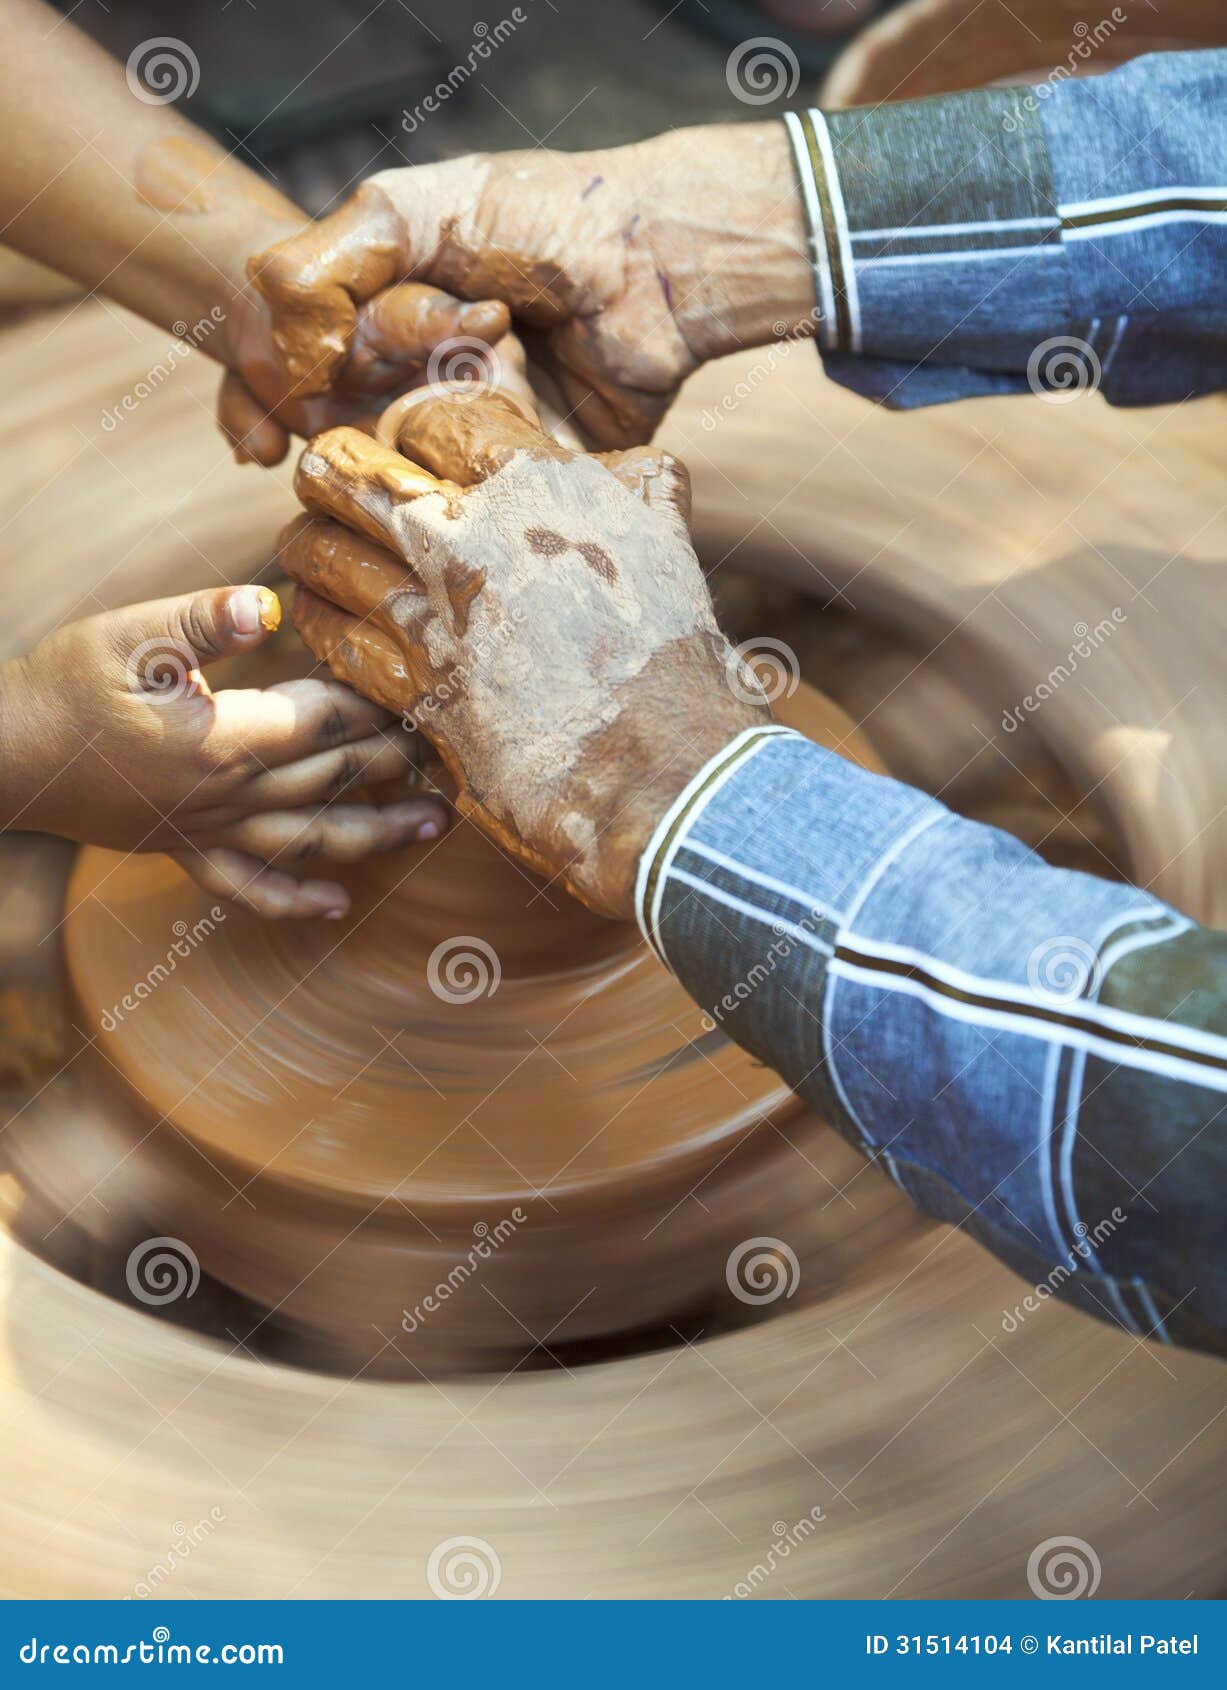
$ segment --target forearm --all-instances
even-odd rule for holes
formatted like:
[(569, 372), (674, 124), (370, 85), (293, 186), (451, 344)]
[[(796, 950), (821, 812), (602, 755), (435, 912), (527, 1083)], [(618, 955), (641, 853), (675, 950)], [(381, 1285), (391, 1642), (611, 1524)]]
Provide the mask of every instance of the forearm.
[(1132, 888), (1051, 869), (1011, 838), (956, 817), (922, 794), (860, 770), (797, 737), (762, 741), (707, 799), (690, 800), (646, 850), (637, 898), (647, 932), (713, 1023), (771, 1065), (819, 1107), (923, 1209), (970, 1232), (1035, 1285), (1136, 1332), (1227, 1351), (1227, 1262), (1219, 1219), (1227, 1156), (1224, 1099), (1227, 1088), (1227, 942)]
[[(228, 315), (245, 283), (245, 261), (251, 253), (301, 227), (306, 220), (294, 204), (177, 114), (170, 104), (147, 103), (131, 92), (123, 67), (38, 0), (10, 0), (6, 12), (6, 63), (0, 86), (0, 116), (8, 140), (0, 175), (0, 233), (5, 242), (165, 327)], [(201, 349), (224, 361), (226, 335), (201, 339)]]
[(1151, 55), (1095, 79), (1053, 79), (1034, 88), (994, 88), (859, 110), (791, 114), (788, 123), (815, 238), (814, 288), (821, 315), (819, 339), (829, 374), (865, 395), (900, 408), (979, 394), (1095, 387), (1116, 403), (1153, 403), (1227, 386), (1227, 52)]

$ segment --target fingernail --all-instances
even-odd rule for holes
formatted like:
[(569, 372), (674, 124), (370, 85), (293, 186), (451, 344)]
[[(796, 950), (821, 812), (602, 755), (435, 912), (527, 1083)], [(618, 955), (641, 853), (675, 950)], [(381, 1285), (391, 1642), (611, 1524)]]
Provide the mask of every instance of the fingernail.
[(441, 831), (438, 822), (429, 820), (420, 824), (415, 831), (414, 837), (418, 842), (427, 841), (439, 837)]
[(260, 626), (269, 632), (275, 631), (280, 625), (282, 612), (279, 597), (271, 590), (263, 587), (258, 589)]
[(258, 632), (262, 625), (262, 609), (259, 588), (245, 587), (231, 594), (229, 605), (229, 612), (232, 625), (236, 633), (242, 636), (250, 636)]
[(342, 918), (346, 912), (341, 908), (332, 908), (323, 912), (324, 919), (331, 920), (338, 920)]

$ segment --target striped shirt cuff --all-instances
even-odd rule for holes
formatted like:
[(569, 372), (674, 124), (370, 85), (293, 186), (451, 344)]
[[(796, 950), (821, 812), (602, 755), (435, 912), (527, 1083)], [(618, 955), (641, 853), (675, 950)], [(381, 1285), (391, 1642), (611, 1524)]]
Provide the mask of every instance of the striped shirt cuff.
[(810, 228), (820, 349), (827, 354), (900, 361), (907, 372), (928, 362), (1002, 371), (1024, 370), (1037, 342), (1064, 329), (1069, 315), (1061, 222), (1056, 210), (1045, 131), (1038, 115), (1007, 88), (974, 91), (919, 101), (832, 112), (809, 109), (784, 115)]
[(769, 723), (742, 730), (699, 770), (662, 816), (640, 860), (635, 889), (635, 913), (643, 937), (665, 966), (670, 967), (659, 933), (661, 902), (670, 864), (704, 810), (736, 772), (742, 769), (769, 741), (783, 737), (804, 738), (795, 731), (780, 724)]

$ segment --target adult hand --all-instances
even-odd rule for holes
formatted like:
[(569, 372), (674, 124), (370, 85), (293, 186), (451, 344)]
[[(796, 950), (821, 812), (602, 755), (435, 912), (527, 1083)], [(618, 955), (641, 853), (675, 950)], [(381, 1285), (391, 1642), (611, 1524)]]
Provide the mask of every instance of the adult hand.
[[(222, 356), (229, 367), (221, 382), (218, 399), (218, 424), (234, 447), (237, 460), (273, 466), (287, 455), (291, 433), (306, 438), (338, 424), (372, 425), (392, 392), (401, 392), (431, 378), (434, 361), (448, 369), (471, 348), (474, 362), (485, 355), (491, 370), (513, 369), (517, 355), (509, 347), (507, 306), (497, 301), (460, 302), (434, 286), (408, 282), (373, 295), (355, 314), (350, 342), (343, 360), (317, 358), (287, 335), (275, 337), (270, 307), (259, 290), (260, 260), (252, 261), (253, 282), (236, 295), (226, 320)], [(279, 337), (291, 350), (287, 357), (278, 343)]]
[(648, 440), (681, 382), (704, 360), (796, 332), (812, 321), (812, 287), (801, 204), (783, 124), (769, 123), (685, 129), (633, 146), (574, 155), (542, 151), (476, 156), (424, 168), (388, 170), (371, 177), (339, 211), (252, 260), (254, 283), (271, 307), (274, 339), (286, 367), (305, 392), (328, 388), (362, 340), (367, 304), (389, 285), (411, 277), (469, 300), (505, 300), (525, 335), (530, 356), (550, 372), (584, 436), (596, 445), (625, 446)]
[(565, 884), (595, 911), (629, 918), (638, 859), (660, 815), (702, 765), (741, 729), (771, 717), (755, 681), (720, 634), (688, 532), (688, 482), (680, 463), (648, 448), (596, 458), (562, 448), (503, 394), (469, 396), (462, 388), (396, 407), (397, 450), (350, 429), (337, 429), (308, 444), (298, 464), (296, 487), (311, 514), (282, 537), (283, 566), (301, 583), (293, 616), (306, 643), (340, 678), (410, 721), (433, 741), (458, 786), (457, 806), (529, 867)]
[(46, 831), (122, 851), (169, 851), (209, 893), (231, 898), (265, 916), (341, 916), (350, 905), (340, 884), (322, 879), (297, 880), (281, 866), (320, 856), (348, 861), (444, 831), (448, 817), (441, 799), (418, 796), (387, 804), (329, 802), (358, 787), (404, 775), (422, 755), (417, 738), (365, 699), (332, 681), (296, 680), (261, 689), (211, 690), (201, 670), (214, 660), (258, 647), (280, 620), (279, 600), (269, 590), (249, 586), (194, 593), (88, 618), (48, 634), (26, 657), (0, 668), (0, 825)]

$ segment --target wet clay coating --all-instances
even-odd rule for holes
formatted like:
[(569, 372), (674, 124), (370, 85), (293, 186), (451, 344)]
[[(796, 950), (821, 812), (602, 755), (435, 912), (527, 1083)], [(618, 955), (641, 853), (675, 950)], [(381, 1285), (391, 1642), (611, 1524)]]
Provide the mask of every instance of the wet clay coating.
[(468, 399), (456, 392), (398, 410), (398, 437), (417, 463), (351, 431), (337, 430), (313, 440), (300, 459), (295, 487), (311, 511), (359, 530), (380, 548), (372, 563), (347, 579), (330, 521), (289, 535), (283, 546), (283, 567), (308, 590), (296, 600), (296, 627), (310, 648), (350, 685), (417, 720), (456, 781), (458, 806), (531, 869), (558, 880), (600, 913), (627, 918), (636, 864), (654, 823), (691, 776), (741, 729), (770, 716), (753, 678), (740, 682), (737, 657), (717, 630), (707, 590), (687, 536), (688, 488), (683, 466), (659, 453), (621, 457), (611, 467), (558, 445), (496, 393)]
[(564, 157), (543, 152), (469, 157), (422, 169), (384, 171), (370, 178), (338, 212), (260, 255), (256, 281), (273, 314), (280, 352), (303, 385), (333, 381), (356, 330), (358, 305), (403, 276), (429, 281), (462, 298), (494, 297), (507, 302), (535, 362), (555, 383), (562, 409), (592, 444), (617, 448), (649, 439), (682, 381), (704, 360), (812, 327), (812, 282), (805, 251), (804, 221), (784, 130), (776, 123), (679, 132), (633, 147)]

